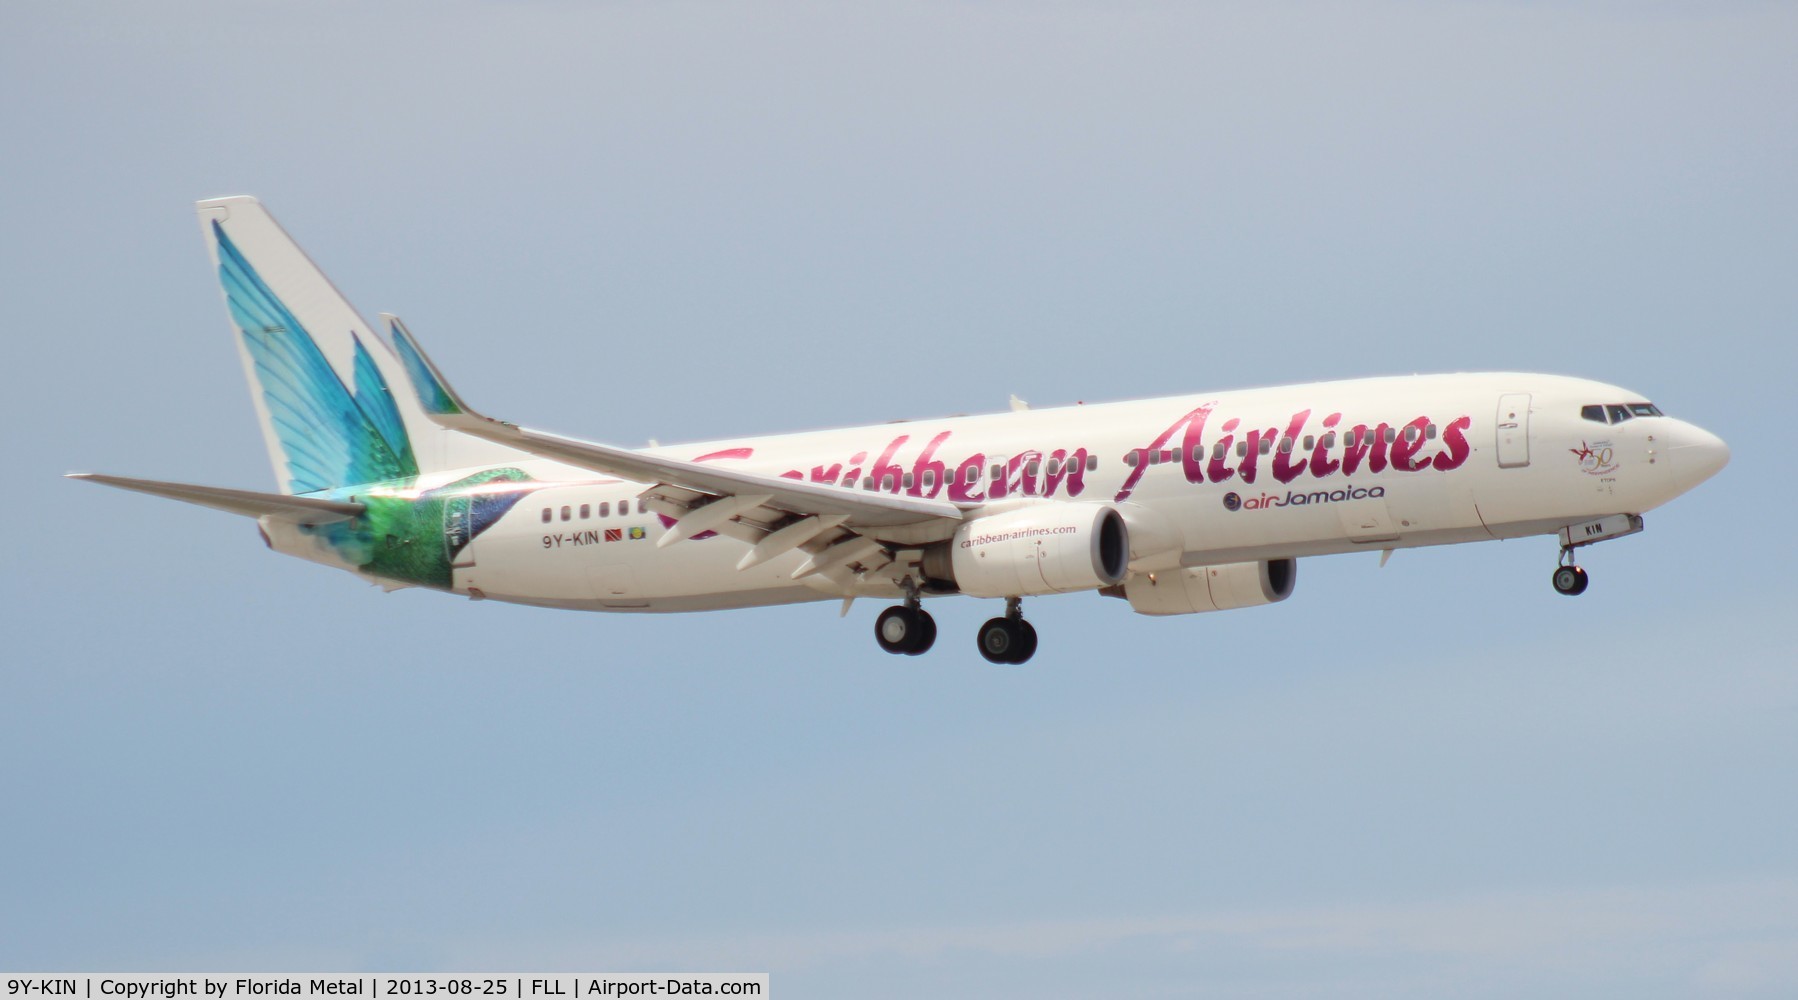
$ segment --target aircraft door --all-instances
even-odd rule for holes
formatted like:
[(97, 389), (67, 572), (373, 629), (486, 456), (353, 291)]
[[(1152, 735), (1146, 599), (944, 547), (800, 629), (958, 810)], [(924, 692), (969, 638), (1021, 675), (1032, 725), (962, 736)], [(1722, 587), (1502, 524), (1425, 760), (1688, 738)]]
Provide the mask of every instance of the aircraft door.
[(1529, 466), (1529, 416), (1531, 395), (1527, 393), (1504, 394), (1499, 399), (1496, 417), (1496, 440), (1499, 468), (1514, 468)]

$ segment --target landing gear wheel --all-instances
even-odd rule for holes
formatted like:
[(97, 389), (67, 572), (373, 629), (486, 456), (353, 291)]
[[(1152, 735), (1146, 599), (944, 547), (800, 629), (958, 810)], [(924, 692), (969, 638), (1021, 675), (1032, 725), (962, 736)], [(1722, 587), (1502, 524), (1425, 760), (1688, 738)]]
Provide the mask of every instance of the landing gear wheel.
[(1033, 656), (1037, 649), (1038, 641), (1037, 633), (1033, 626), (1027, 621), (1019, 618), (1017, 625), (1020, 634), (1018, 648), (1011, 663), (1022, 664), (1028, 661)]
[(916, 656), (928, 651), (933, 645), (937, 636), (937, 628), (931, 615), (927, 612), (920, 609), (915, 612), (918, 624), (915, 641), (912, 646), (904, 651), (907, 655)]
[(1576, 565), (1565, 565), (1557, 568), (1552, 575), (1553, 588), (1559, 593), (1568, 596), (1576, 596), (1583, 593), (1587, 588), (1589, 581), (1585, 569)]
[(977, 643), (982, 656), (990, 662), (998, 664), (1022, 664), (1031, 658), (1037, 647), (1037, 636), (1035, 628), (1022, 619), (994, 618), (983, 624), (977, 633)]
[(875, 627), (877, 642), (884, 651), (894, 654), (918, 655), (930, 649), (936, 639), (937, 629), (932, 616), (920, 609), (907, 605), (889, 607), (878, 616)]
[(977, 642), (981, 655), (990, 662), (997, 664), (1007, 664), (1012, 662), (1012, 657), (1019, 644), (1020, 635), (1007, 618), (993, 618), (984, 623), (977, 632)]
[(886, 609), (878, 616), (875, 627), (877, 642), (884, 651), (894, 654), (910, 653), (920, 637), (923, 627), (919, 619), (922, 612), (905, 606), (895, 606)]

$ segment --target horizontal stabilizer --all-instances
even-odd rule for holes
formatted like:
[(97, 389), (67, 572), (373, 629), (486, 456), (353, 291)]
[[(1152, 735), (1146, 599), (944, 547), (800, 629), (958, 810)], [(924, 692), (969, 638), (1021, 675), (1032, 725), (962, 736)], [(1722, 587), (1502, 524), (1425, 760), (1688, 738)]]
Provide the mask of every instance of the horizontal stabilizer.
[(347, 521), (359, 515), (366, 509), (364, 504), (314, 498), (86, 473), (74, 473), (66, 478), (92, 481), (123, 489), (154, 495), (252, 517), (268, 516), (299, 524), (314, 525)]

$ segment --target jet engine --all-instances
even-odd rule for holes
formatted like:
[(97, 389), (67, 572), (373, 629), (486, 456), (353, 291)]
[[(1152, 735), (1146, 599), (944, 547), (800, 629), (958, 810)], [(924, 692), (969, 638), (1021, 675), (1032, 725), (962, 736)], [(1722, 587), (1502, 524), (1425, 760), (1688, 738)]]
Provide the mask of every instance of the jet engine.
[(1173, 615), (1236, 609), (1279, 602), (1290, 596), (1296, 584), (1296, 559), (1276, 559), (1263, 561), (1183, 568), (1160, 572), (1133, 575), (1123, 586), (1124, 595), (1137, 613), (1148, 615)]
[(961, 593), (977, 597), (1007, 597), (1078, 591), (1114, 586), (1126, 577), (1129, 554), (1128, 530), (1120, 513), (1109, 505), (1049, 501), (963, 523), (946, 544), (926, 551), (925, 571), (932, 578), (951, 581)]

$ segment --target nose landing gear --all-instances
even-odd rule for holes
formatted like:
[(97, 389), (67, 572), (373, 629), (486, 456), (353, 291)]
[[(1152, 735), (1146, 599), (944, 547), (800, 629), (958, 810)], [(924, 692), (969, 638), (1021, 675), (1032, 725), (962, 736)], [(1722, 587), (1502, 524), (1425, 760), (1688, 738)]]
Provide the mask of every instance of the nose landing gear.
[(1038, 642), (1035, 628), (1021, 616), (1021, 598), (1007, 598), (1006, 616), (991, 619), (982, 625), (977, 634), (978, 647), (982, 656), (991, 663), (1016, 665), (1028, 661), (1036, 650)]
[(1583, 593), (1587, 588), (1589, 581), (1586, 571), (1573, 562), (1573, 547), (1563, 547), (1560, 559), (1561, 563), (1553, 573), (1552, 584), (1557, 593), (1567, 596), (1576, 596)]
[(1606, 516), (1565, 526), (1558, 532), (1561, 545), (1559, 564), (1552, 576), (1552, 583), (1557, 593), (1568, 596), (1578, 596), (1586, 590), (1589, 582), (1585, 570), (1575, 564), (1575, 552), (1577, 548), (1641, 532), (1644, 528), (1644, 520), (1640, 514), (1620, 514)]

